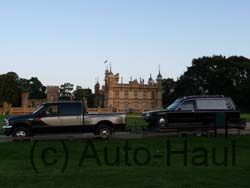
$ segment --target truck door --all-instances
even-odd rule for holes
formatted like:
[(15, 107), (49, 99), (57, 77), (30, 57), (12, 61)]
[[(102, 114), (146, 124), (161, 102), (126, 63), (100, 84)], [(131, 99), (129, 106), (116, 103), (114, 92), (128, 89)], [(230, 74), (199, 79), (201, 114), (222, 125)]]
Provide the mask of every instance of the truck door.
[(59, 106), (60, 112), (61, 126), (65, 127), (69, 131), (77, 131), (82, 129), (83, 125), (83, 121), (82, 106), (80, 102), (78, 103), (61, 103)]
[(43, 112), (40, 118), (40, 120), (46, 127), (59, 126), (61, 125), (61, 122), (59, 114), (59, 108), (58, 104), (49, 104), (51, 105), (46, 105), (44, 108)]
[(40, 111), (34, 119), (33, 118), (32, 125), (33, 133), (46, 133), (55, 132), (61, 124), (61, 120), (59, 114), (59, 108), (58, 104), (46, 104)]

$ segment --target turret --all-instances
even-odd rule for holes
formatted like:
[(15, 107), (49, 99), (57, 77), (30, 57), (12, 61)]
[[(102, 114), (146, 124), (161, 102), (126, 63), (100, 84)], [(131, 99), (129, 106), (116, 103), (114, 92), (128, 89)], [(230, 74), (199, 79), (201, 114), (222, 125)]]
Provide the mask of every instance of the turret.
[(148, 80), (148, 84), (151, 84), (149, 85), (154, 84), (154, 81), (151, 74), (150, 75), (150, 76)]

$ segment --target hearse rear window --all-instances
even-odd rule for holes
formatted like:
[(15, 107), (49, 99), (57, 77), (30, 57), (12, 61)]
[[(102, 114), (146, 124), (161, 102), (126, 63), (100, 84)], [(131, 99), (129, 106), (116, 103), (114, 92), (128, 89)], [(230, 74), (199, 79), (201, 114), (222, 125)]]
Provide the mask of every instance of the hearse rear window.
[(227, 110), (232, 109), (232, 107), (230, 103), (227, 99), (198, 99), (197, 101), (196, 99), (197, 109), (200, 110)]

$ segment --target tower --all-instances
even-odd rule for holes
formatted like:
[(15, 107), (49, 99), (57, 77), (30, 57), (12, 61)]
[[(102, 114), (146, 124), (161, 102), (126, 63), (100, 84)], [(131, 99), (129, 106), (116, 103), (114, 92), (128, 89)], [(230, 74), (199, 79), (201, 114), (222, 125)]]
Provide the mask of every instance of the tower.
[(113, 108), (114, 104), (114, 100), (113, 102), (114, 96), (114, 87), (118, 84), (119, 80), (119, 73), (118, 73), (114, 75), (111, 70), (111, 67), (110, 70), (106, 70), (105, 73), (105, 83), (104, 96), (105, 96), (104, 100), (104, 104), (105, 108)]
[(29, 103), (29, 92), (25, 92), (21, 93), (21, 100), (22, 106), (23, 108), (27, 108)]
[(59, 86), (47, 86), (47, 102), (54, 102), (58, 101), (59, 95)]
[(159, 68), (159, 72), (156, 79), (157, 91), (157, 108), (161, 108), (162, 106), (162, 90), (163, 78), (160, 72), (160, 65)]

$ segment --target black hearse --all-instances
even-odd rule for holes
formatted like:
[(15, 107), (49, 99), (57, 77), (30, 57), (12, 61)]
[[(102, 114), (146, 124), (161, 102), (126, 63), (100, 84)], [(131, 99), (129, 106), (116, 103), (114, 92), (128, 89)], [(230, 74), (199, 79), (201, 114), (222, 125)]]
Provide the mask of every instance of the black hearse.
[(212, 96), (187, 96), (179, 98), (176, 100), (169, 106), (166, 109), (154, 111), (149, 111), (142, 113), (142, 117), (145, 121), (149, 123), (149, 128), (159, 127), (162, 129), (169, 129), (174, 128), (192, 130), (194, 131), (205, 130), (213, 128), (218, 124), (218, 120), (224, 119), (225, 125), (229, 128), (245, 128), (246, 124), (245, 120), (240, 118), (240, 112), (239, 110), (231, 98), (220, 95), (216, 95)]

